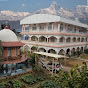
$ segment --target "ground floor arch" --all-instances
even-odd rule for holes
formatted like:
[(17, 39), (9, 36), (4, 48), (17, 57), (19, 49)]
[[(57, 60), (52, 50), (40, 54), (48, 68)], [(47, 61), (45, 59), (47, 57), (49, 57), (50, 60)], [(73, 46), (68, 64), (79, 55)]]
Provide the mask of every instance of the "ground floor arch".
[(39, 48), (38, 51), (41, 52), (45, 52), (47, 51), (43, 48)]
[(65, 51), (62, 49), (61, 49), (58, 54), (61, 55), (65, 55)]
[(57, 53), (54, 49), (50, 49), (49, 48), (48, 53), (52, 53), (55, 54)]

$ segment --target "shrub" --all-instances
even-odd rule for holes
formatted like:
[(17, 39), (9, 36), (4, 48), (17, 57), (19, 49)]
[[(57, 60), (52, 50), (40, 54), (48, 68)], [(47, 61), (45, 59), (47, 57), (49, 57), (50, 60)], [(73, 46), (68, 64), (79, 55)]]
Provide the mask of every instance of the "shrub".
[(37, 78), (31, 75), (25, 75), (27, 76), (23, 76), (22, 79), (23, 81), (31, 85), (35, 83), (36, 83), (37, 80), (35, 79)]
[(88, 53), (88, 49), (85, 49), (84, 51), (87, 55)]
[(41, 83), (39, 87), (40, 88), (58, 88), (58, 84), (54, 81), (53, 80), (49, 80), (49, 81)]
[(13, 88), (22, 88), (21, 82), (18, 80), (14, 80), (12, 81), (13, 85)]
[(5, 83), (4, 81), (0, 83), (0, 88), (5, 88), (6, 86), (6, 81)]
[(42, 81), (46, 78), (43, 76), (38, 76), (36, 79), (39, 81)]

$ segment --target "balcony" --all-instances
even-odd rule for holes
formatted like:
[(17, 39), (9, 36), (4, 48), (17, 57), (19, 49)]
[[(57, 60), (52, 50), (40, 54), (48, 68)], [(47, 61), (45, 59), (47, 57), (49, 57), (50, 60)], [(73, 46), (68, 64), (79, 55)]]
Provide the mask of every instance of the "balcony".
[(0, 64), (12, 64), (19, 63), (23, 62), (27, 60), (27, 56), (26, 56), (23, 54), (24, 55), (12, 57), (2, 58), (0, 62)]
[(28, 44), (35, 45), (48, 46), (57, 46), (61, 47), (64, 46), (62, 47), (67, 46), (74, 46), (79, 45), (88, 44), (87, 42), (71, 42), (69, 43), (65, 42), (61, 43), (55, 42), (38, 42), (28, 41), (22, 40), (23, 43)]

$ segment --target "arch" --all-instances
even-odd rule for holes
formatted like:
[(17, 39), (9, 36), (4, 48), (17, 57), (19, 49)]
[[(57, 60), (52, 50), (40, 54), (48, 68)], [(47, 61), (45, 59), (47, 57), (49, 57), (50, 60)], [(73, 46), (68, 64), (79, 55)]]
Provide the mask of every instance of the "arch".
[(27, 34), (25, 37), (25, 40), (28, 40), (29, 38), (29, 36)]
[(80, 51), (80, 49), (81, 48), (77, 47), (76, 51)]
[(59, 40), (60, 43), (65, 42), (65, 38), (63, 37), (62, 36)]
[(66, 51), (66, 54), (69, 55), (71, 54), (70, 51), (69, 47)]
[(53, 36), (52, 35), (49, 39), (48, 37), (49, 42), (57, 42), (57, 38)]
[(71, 53), (72, 55), (75, 51), (75, 48), (72, 48)]
[(77, 42), (80, 42), (80, 38), (77, 38)]
[(76, 38), (75, 37), (72, 39), (74, 43), (75, 41), (76, 43)]
[(38, 41), (38, 37), (34, 36), (32, 36), (31, 39), (31, 41)]
[(71, 38), (69, 36), (66, 40), (66, 42), (71, 42)]
[(46, 42), (47, 40), (47, 38), (43, 36), (42, 36), (40, 37), (39, 38), (39, 42)]
[(84, 48), (82, 46), (80, 50), (82, 52), (84, 52)]
[(36, 46), (32, 46), (31, 49), (32, 53), (34, 51), (37, 51), (37, 47)]
[(55, 54), (57, 53), (54, 49), (50, 49), (49, 48), (48, 53), (52, 53)]
[(82, 37), (81, 42), (84, 42), (84, 38), (83, 39)]
[(24, 45), (24, 50), (27, 51), (31, 50), (30, 49), (30, 47), (26, 45), (25, 47)]
[(61, 49), (58, 54), (61, 55), (65, 55), (65, 51), (62, 49)]
[(43, 48), (39, 48), (39, 50), (37, 51), (41, 52), (45, 52), (47, 51)]
[(87, 36), (85, 39), (85, 42), (87, 42)]

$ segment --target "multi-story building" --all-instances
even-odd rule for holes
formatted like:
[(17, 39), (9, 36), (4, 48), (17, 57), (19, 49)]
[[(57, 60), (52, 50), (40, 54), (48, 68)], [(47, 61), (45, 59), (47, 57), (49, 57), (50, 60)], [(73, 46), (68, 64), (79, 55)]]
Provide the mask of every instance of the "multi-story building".
[(79, 51), (80, 50), (84, 51), (88, 46), (88, 25), (86, 24), (80, 23), (77, 19), (75, 20), (67, 19), (59, 16), (44, 14), (35, 14), (37, 15), (32, 15), (27, 17), (20, 21), (20, 23), (22, 26), (22, 30), (21, 35), (22, 33), (22, 38), (21, 38), (23, 43), (25, 43), (24, 47), (22, 47), (26, 50), (31, 51), (35, 49), (35, 48), (33, 47), (37, 45), (38, 51), (42, 51), (51, 53), (62, 54), (71, 54), (75, 51)]

